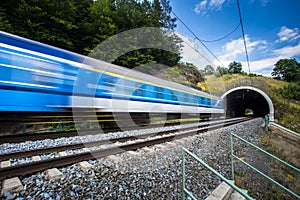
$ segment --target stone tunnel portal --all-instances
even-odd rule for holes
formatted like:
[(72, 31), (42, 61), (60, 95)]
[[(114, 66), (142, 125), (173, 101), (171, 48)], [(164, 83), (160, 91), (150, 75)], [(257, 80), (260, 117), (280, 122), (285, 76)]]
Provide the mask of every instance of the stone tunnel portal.
[(271, 100), (266, 93), (256, 88), (251, 87), (247, 86), (243, 86), (241, 87), (233, 88), (222, 95), (222, 97), (225, 102), (225, 111), (227, 116), (231, 117), (235, 117), (246, 116), (246, 111), (247, 111), (251, 113), (251, 111), (253, 116), (258, 117), (263, 117), (267, 114), (270, 114), (270, 120), (273, 121), (274, 119), (274, 109), (273, 104)]

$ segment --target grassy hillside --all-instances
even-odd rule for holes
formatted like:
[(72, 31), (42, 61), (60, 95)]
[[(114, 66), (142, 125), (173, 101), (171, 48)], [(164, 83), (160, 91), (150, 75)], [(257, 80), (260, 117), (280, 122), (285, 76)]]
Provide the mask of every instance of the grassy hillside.
[(252, 86), (262, 90), (270, 97), (274, 105), (275, 113), (275, 120), (280, 124), (290, 129), (300, 133), (300, 102), (298, 101), (286, 99), (286, 98), (282, 96), (279, 90), (289, 84), (286, 82), (270, 78), (258, 76), (251, 77), (247, 75), (237, 74), (228, 74), (221, 77), (217, 77), (213, 75), (209, 76), (205, 76), (193, 66), (179, 65), (174, 67), (169, 68), (157, 67), (155, 68), (151, 67), (147, 68), (143, 67), (141, 71), (148, 73), (167, 80), (190, 86), (206, 92), (208, 92), (220, 96), (229, 90), (235, 87), (244, 86)]
[(290, 129), (300, 133), (300, 102), (298, 101), (286, 99), (286, 98), (282, 96), (279, 89), (289, 84), (286, 82), (270, 78), (258, 76), (252, 77), (246, 75), (236, 74), (232, 75), (225, 75), (219, 78), (212, 76), (207, 76), (205, 82), (198, 83), (198, 87), (204, 88), (205, 91), (220, 95), (226, 91), (235, 87), (244, 85), (251, 86), (258, 88), (264, 91), (271, 99), (274, 105), (275, 113), (275, 118), (278, 123)]

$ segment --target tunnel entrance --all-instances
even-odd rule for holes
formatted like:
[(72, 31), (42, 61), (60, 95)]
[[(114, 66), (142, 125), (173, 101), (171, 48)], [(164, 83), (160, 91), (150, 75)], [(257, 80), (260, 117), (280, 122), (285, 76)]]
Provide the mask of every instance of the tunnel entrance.
[(267, 114), (270, 114), (270, 120), (273, 121), (274, 119), (274, 109), (273, 104), (271, 100), (266, 93), (259, 89), (247, 86), (244, 86), (240, 87), (234, 88), (228, 91), (224, 94), (222, 96), (225, 102), (225, 111), (227, 116), (232, 117), (250, 116), (249, 115), (256, 117), (263, 117)]

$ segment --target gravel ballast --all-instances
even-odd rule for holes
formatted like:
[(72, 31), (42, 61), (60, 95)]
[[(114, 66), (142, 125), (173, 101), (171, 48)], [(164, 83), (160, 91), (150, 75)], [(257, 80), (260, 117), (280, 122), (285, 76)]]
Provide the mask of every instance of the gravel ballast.
[[(134, 156), (126, 153), (116, 155), (122, 160), (116, 160), (105, 158), (87, 161), (94, 166), (93, 170), (83, 172), (76, 164), (59, 169), (63, 174), (63, 178), (55, 180), (50, 180), (43, 171), (28, 177), (20, 177), (25, 190), (18, 193), (5, 193), (1, 198), (12, 199), (84, 199), (181, 199), (182, 183), (182, 178), (181, 169), (182, 165), (181, 156), (181, 150), (183, 146), (194, 153), (227, 178), (230, 179), (231, 175), (230, 154), (230, 145), (229, 134), (233, 132), (241, 136), (245, 139), (255, 144), (259, 143), (259, 137), (263, 134), (262, 123), (262, 119), (256, 119), (237, 125), (226, 127), (222, 129), (209, 131), (187, 139), (175, 140), (167, 144), (163, 144), (163, 148), (159, 146), (153, 146), (149, 147), (153, 152), (147, 153), (141, 149), (137, 150), (138, 154)], [(217, 186), (221, 181), (190, 158), (186, 156), (186, 182), (187, 188), (193, 192), (198, 199), (202, 199), (208, 196)], [(239, 142), (235, 142), (235, 152), (241, 155), (246, 152), (248, 147)]]

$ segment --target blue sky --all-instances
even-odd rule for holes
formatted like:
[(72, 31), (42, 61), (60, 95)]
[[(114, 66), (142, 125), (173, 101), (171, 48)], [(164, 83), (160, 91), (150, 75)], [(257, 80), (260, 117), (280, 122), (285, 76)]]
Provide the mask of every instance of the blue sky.
[[(300, 0), (240, 0), (240, 5), (250, 63), (250, 69), (251, 73), (261, 74), (265, 76), (270, 76), (275, 63), (280, 59), (285, 58), (295, 58), (299, 63), (300, 59)], [(239, 17), (237, 4), (237, 0), (170, 0), (170, 4), (174, 13), (196, 34), (198, 38), (208, 41), (219, 39), (234, 30), (239, 23)], [(242, 35), (241, 26), (236, 31), (226, 38), (216, 42), (203, 42), (216, 56), (218, 59), (214, 58), (202, 45), (184, 26), (178, 19), (176, 31), (184, 41), (183, 56), (185, 61), (194, 63), (197, 67), (202, 68), (209, 64), (216, 66), (228, 67), (228, 64), (233, 61), (237, 61), (242, 63), (244, 71), (249, 72), (247, 63)], [(197, 53), (194, 49), (198, 49)]]

